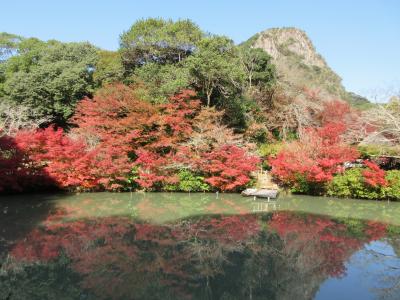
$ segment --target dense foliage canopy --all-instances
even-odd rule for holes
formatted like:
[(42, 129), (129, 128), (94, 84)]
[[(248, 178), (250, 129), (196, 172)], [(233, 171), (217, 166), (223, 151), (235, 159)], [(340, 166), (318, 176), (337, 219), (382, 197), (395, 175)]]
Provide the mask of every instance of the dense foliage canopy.
[(7, 102), (11, 106), (24, 106), (30, 108), (29, 118), (38, 118), (47, 117), (50, 122), (55, 122), (62, 124), (73, 114), (76, 102), (85, 96), (90, 95), (95, 87), (92, 74), (97, 60), (97, 48), (87, 43), (62, 43), (55, 41), (43, 42), (33, 38), (23, 39), (15, 45), (14, 54), (0, 65), (0, 94), (2, 101)]

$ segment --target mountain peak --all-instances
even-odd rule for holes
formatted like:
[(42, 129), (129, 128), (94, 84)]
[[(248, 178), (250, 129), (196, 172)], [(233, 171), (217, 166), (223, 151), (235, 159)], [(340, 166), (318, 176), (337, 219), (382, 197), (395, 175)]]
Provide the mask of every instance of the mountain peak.
[(294, 55), (298, 56), (301, 62), (307, 65), (311, 65), (323, 68), (328, 66), (325, 61), (316, 51), (314, 46), (304, 30), (292, 27), (286, 27), (282, 28), (274, 28), (268, 29), (258, 34), (258, 37), (253, 46), (257, 48), (261, 48), (268, 52), (276, 61), (283, 56)]
[(343, 99), (360, 108), (366, 107), (370, 104), (368, 100), (353, 93), (347, 92), (342, 84), (342, 80), (329, 66), (325, 60), (316, 50), (312, 42), (304, 30), (293, 27), (285, 27), (281, 28), (271, 28), (256, 34), (243, 44), (248, 46), (265, 50), (273, 59), (278, 75), (278, 80), (288, 94), (294, 96), (298, 95), (305, 87), (313, 89), (319, 90), (321, 96), (326, 99)]
[(288, 94), (294, 96), (298, 95), (306, 87), (312, 89), (316, 89), (320, 91), (320, 95), (326, 99), (335, 99), (339, 98), (345, 100), (352, 101), (351, 97), (346, 91), (341, 82), (341, 78), (329, 67), (325, 60), (316, 50), (311, 40), (303, 30), (291, 27), (286, 27), (282, 28), (271, 28), (257, 34), (244, 43), (248, 46), (265, 50), (273, 59), (278, 75), (278, 80)]

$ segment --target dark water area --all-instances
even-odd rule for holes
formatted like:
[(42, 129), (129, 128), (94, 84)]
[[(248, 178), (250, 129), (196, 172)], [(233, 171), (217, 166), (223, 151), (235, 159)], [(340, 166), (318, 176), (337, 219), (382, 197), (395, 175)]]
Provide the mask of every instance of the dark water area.
[(212, 194), (146, 193), (94, 193), (74, 195), (27, 195), (0, 197), (0, 299), (61, 299), (278, 299), (400, 299), (400, 203), (335, 199), (303, 196), (284, 196), (270, 203), (233, 194), (220, 194), (218, 198)]

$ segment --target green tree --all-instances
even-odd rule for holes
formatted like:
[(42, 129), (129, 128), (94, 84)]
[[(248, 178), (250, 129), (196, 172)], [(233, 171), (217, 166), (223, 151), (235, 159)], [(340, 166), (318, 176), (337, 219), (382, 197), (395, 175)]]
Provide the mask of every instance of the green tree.
[(239, 55), (241, 64), (245, 72), (247, 81), (247, 88), (252, 88), (253, 85), (260, 86), (265, 88), (270, 87), (275, 83), (276, 79), (276, 75), (275, 68), (271, 61), (271, 56), (266, 52), (263, 49), (257, 48), (242, 47), (239, 48)]
[(163, 65), (155, 63), (149, 63), (136, 70), (133, 77), (137, 87), (137, 91), (141, 99), (154, 103), (163, 103), (167, 101), (168, 97), (183, 89), (187, 88), (190, 84), (190, 75), (187, 68), (178, 63), (176, 64), (171, 64)]
[(0, 32), (0, 63), (4, 61), (10, 56), (14, 53), (16, 52), (18, 43), (23, 39), (20, 36), (4, 32)]
[(207, 106), (211, 105), (213, 95), (217, 95), (227, 99), (236, 95), (241, 92), (245, 75), (243, 70), (240, 66), (237, 54), (237, 50), (232, 40), (225, 37), (217, 36), (212, 36), (204, 38), (200, 41), (193, 55), (187, 58), (186, 62), (194, 81), (194, 85), (201, 94), (205, 97)]
[(127, 74), (132, 74), (134, 69), (142, 66), (147, 63), (152, 62), (162, 64), (175, 63), (181, 61), (193, 52), (197, 44), (202, 38), (203, 34), (197, 25), (189, 20), (180, 20), (176, 21), (150, 18), (140, 20), (133, 24), (131, 28), (122, 34), (120, 40), (120, 50), (122, 55), (124, 68)]
[(183, 170), (179, 172), (179, 190), (187, 192), (193, 192), (208, 191), (210, 188), (208, 184), (204, 182), (204, 177), (200, 176), (198, 176), (187, 170)]
[(32, 108), (31, 118), (45, 118), (62, 125), (72, 115), (76, 102), (86, 96), (91, 95), (94, 88), (93, 72), (98, 58), (98, 49), (88, 43), (63, 43), (55, 41), (45, 42), (31, 38), (21, 40), (12, 56), (1, 64), (2, 76), (0, 96), (11, 105), (20, 105)]
[(123, 81), (124, 77), (124, 72), (121, 59), (121, 56), (119, 52), (102, 50), (98, 50), (98, 60), (95, 66), (95, 69), (93, 74), (93, 78), (97, 86), (101, 86), (105, 84), (109, 84), (111, 83)]
[[(4, 97), (4, 86), (6, 79), (16, 72), (20, 70), (28, 71), (30, 66), (41, 57), (41, 53), (40, 49), (43, 43), (40, 40), (33, 38), (26, 39), (22, 37), (12, 34), (2, 32), (0, 35), (0, 97)], [(36, 50), (32, 52), (32, 48), (36, 48)]]

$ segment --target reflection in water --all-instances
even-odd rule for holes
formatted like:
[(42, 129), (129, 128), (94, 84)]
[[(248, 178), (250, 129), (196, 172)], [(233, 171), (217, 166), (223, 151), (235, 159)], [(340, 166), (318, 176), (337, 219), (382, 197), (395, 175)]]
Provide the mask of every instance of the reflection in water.
[(254, 201), (252, 208), (252, 212), (255, 213), (264, 212), (268, 212), (277, 210), (279, 207), (280, 206), (278, 201)]
[[(24, 202), (7, 203), (8, 210), (2, 219), (3, 233), (0, 233), (4, 246), (0, 250), (0, 299), (314, 299), (326, 299), (328, 294), (335, 299), (335, 293), (343, 292), (353, 300), (362, 297), (398, 299), (400, 294), (400, 230), (398, 226), (364, 218), (327, 217), (322, 215), (284, 210), (285, 202), (279, 200), (273, 203), (257, 202), (229, 195), (216, 198), (206, 194), (183, 196), (175, 194), (153, 194), (153, 196), (121, 194), (107, 194), (108, 199), (100, 199), (98, 193), (55, 199), (46, 215), (39, 221), (31, 222), (29, 231), (25, 223), (28, 210), (32, 215), (40, 207)], [(353, 273), (358, 270), (371, 278), (362, 289), (347, 281)]]

